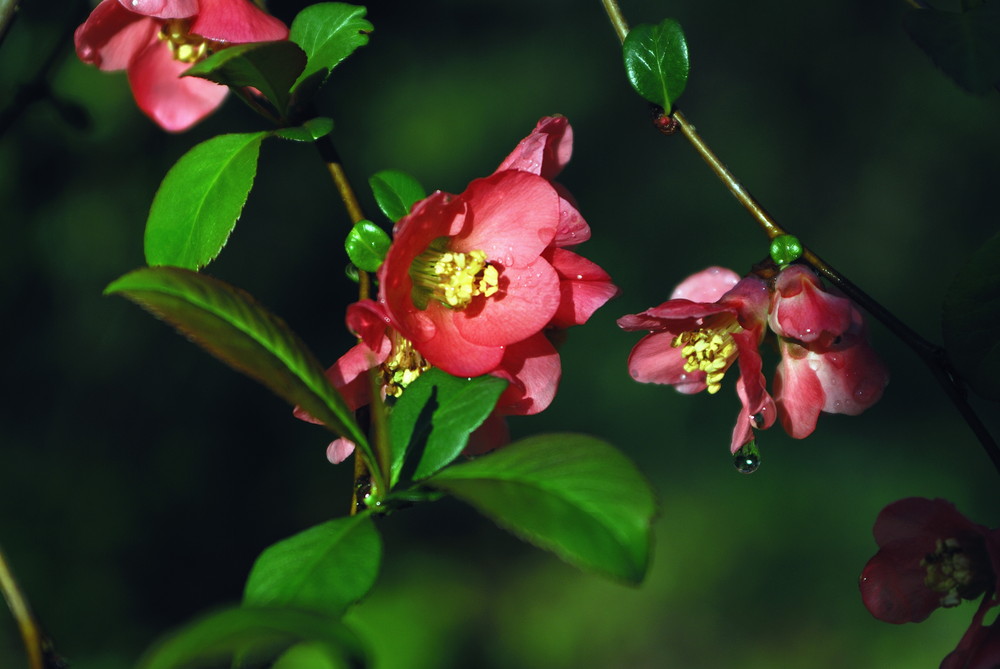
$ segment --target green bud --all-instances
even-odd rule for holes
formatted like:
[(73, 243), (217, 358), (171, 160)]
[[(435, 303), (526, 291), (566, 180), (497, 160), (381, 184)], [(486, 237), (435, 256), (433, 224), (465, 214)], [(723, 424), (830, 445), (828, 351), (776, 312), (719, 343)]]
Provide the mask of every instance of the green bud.
[(803, 247), (797, 238), (791, 235), (780, 235), (771, 242), (769, 253), (771, 258), (779, 267), (783, 267), (798, 259), (803, 254)]

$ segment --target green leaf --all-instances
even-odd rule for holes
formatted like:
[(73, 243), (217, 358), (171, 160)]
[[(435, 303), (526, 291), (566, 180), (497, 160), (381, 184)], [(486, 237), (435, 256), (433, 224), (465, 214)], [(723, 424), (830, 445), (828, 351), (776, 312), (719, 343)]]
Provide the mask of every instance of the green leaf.
[(343, 399), (326, 378), (323, 369), (305, 345), (282, 320), (268, 312), (247, 293), (216, 279), (180, 268), (160, 267), (138, 269), (116, 280), (105, 289), (105, 294), (120, 294), (167, 322), (225, 363), (255, 379), (292, 404), (298, 405), (337, 434), (350, 438), (370, 457), (370, 448)]
[(168, 265), (197, 270), (211, 262), (225, 245), (244, 206), (255, 177), (260, 145), (267, 132), (221, 135), (200, 143), (189, 151), (170, 169), (155, 195), (146, 225), (144, 245), (147, 263), (152, 266)]
[(334, 125), (332, 119), (325, 117), (317, 117), (304, 122), (301, 126), (282, 128), (274, 132), (275, 135), (283, 139), (302, 142), (311, 142), (329, 134), (333, 129)]
[(291, 87), (306, 66), (306, 54), (298, 45), (290, 41), (275, 41), (232, 45), (215, 53), (183, 72), (181, 76), (195, 76), (227, 86), (236, 87), (255, 87), (273, 104), (282, 118), (287, 110)]
[(378, 270), (384, 259), (391, 243), (389, 236), (378, 226), (369, 220), (363, 220), (355, 224), (345, 240), (345, 249), (352, 263), (361, 270), (368, 272), (374, 272)]
[(356, 664), (348, 664), (339, 649), (331, 649), (329, 644), (315, 642), (311, 643), (302, 643), (289, 648), (272, 664), (271, 669), (348, 669), (357, 668)]
[(315, 611), (334, 616), (341, 616), (347, 607), (361, 599), (375, 583), (382, 555), (381, 541), (368, 513), (361, 513), (353, 516), (335, 519), (316, 526), (275, 544), (263, 551), (254, 564), (244, 590), (244, 605), (260, 607), (276, 606)]
[(607, 443), (584, 435), (568, 434), (550, 434), (525, 439), (469, 462), (448, 467), (426, 481), (427, 485), (447, 491), (470, 504), (522, 538), (554, 552), (570, 563), (631, 584), (642, 582), (648, 567), (651, 539), (651, 523), (656, 511), (654, 494), (648, 482), (631, 461)]
[(289, 39), (299, 45), (307, 55), (307, 65), (293, 86), (293, 90), (298, 89), (304, 81), (315, 75), (323, 81), (332, 69), (359, 47), (368, 43), (368, 34), (375, 28), (365, 19), (366, 7), (334, 2), (326, 2), (308, 6), (295, 17), (291, 26)]
[(666, 19), (657, 25), (638, 25), (631, 29), (623, 43), (623, 53), (626, 71), (632, 86), (642, 97), (662, 107), (669, 115), (673, 104), (684, 90), (689, 72), (689, 61), (686, 40), (680, 24), (672, 19)]
[(947, 354), (961, 376), (977, 394), (989, 399), (1000, 400), (1000, 233), (977, 251), (955, 277), (945, 297), (943, 308), (943, 336)]
[(393, 407), (389, 422), (392, 463), (390, 469), (390, 485), (395, 485), (403, 473), (404, 461), (408, 462), (410, 470), (404, 478), (420, 480), (433, 474), (453, 461), (464, 450), (470, 434), (489, 416), (507, 385), (505, 380), (488, 375), (470, 379), (457, 378), (437, 369), (430, 369), (409, 385)]
[(377, 173), (370, 178), (369, 183), (377, 203), (382, 212), (394, 223), (407, 214), (414, 203), (426, 197), (426, 192), (420, 183), (414, 178), (408, 174), (397, 170), (384, 170)]
[(988, 93), (1000, 80), (1000, 0), (980, 4), (960, 13), (948, 12), (935, 9), (912, 9), (904, 15), (903, 25), (911, 37), (942, 71), (964, 89), (977, 94)]
[(311, 612), (280, 608), (229, 608), (209, 614), (192, 622), (161, 640), (148, 651), (138, 664), (139, 669), (179, 669), (183, 668), (229, 666), (236, 660), (243, 666), (273, 659), (287, 649), (303, 642), (320, 643), (329, 656), (339, 657), (343, 666), (352, 660), (364, 662), (364, 654), (355, 635), (337, 619)]

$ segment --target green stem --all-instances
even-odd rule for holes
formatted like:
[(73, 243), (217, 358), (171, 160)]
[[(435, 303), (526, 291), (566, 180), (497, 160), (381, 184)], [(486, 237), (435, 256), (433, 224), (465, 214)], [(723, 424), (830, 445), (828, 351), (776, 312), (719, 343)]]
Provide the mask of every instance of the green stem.
[[(915, 352), (926, 365), (975, 435), (996, 469), (1000, 474), (1000, 447), (969, 403), (964, 385), (952, 367), (943, 349), (927, 341), (804, 245), (802, 260), (878, 320)], [(752, 216), (770, 240), (787, 233), (743, 186), (702, 139), (693, 124), (676, 108), (672, 115), (682, 133), (729, 191)], [(616, 0), (601, 0), (620, 41), (627, 35), (628, 27)]]
[(65, 665), (54, 651), (51, 641), (42, 632), (10, 568), (2, 548), (0, 548), (0, 588), (9, 608), (19, 627), (26, 653), (30, 669), (52, 669)]

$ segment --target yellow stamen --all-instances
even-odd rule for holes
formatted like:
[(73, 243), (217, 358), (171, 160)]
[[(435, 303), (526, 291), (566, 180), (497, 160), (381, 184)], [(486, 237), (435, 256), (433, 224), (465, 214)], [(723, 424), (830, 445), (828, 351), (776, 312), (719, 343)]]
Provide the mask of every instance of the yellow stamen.
[(477, 296), (490, 297), (499, 291), (499, 271), (487, 261), (487, 254), (481, 250), (474, 250), (467, 253), (450, 251), (445, 247), (444, 240), (438, 240), (431, 244), (428, 249), (415, 259), (410, 269), (410, 275), (413, 280), (413, 301), (418, 308), (425, 309), (430, 297), (453, 309), (465, 309)]
[(977, 581), (977, 569), (969, 555), (965, 553), (956, 539), (950, 538), (945, 540), (937, 539), (935, 552), (927, 555), (919, 564), (926, 569), (925, 585), (931, 589), (942, 594), (940, 604), (945, 607), (952, 607), (958, 605), (962, 598), (975, 598), (984, 588)]
[(165, 42), (175, 60), (186, 63), (193, 64), (202, 60), (224, 45), (189, 32), (190, 21), (186, 19), (171, 19), (166, 21), (158, 36), (161, 41)]
[(685, 372), (702, 371), (706, 373), (707, 390), (711, 395), (719, 391), (725, 372), (736, 357), (738, 350), (731, 334), (741, 328), (738, 324), (734, 323), (724, 328), (705, 328), (695, 331), (680, 333), (672, 342), (672, 347), (681, 348), (681, 352), (686, 361), (683, 368)]
[(387, 397), (399, 397), (405, 388), (431, 366), (413, 346), (411, 342), (394, 331), (392, 335), (392, 349), (388, 358), (381, 366), (382, 383)]

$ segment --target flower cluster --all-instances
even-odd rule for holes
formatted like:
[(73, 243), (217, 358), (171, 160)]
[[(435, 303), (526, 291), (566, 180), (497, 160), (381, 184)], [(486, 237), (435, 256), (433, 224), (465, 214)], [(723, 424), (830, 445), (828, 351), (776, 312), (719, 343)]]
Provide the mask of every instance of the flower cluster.
[[(631, 376), (641, 382), (671, 385), (682, 393), (717, 392), (728, 369), (736, 362), (740, 373), (735, 386), (742, 404), (732, 436), (730, 451), (734, 453), (754, 439), (753, 429), (768, 429), (777, 419), (794, 438), (804, 438), (813, 432), (820, 412), (857, 415), (879, 400), (888, 379), (887, 371), (868, 344), (861, 312), (847, 299), (824, 291), (818, 277), (803, 265), (791, 265), (769, 280), (753, 274), (742, 278), (733, 271), (715, 266), (688, 277), (675, 289), (669, 301), (641, 313), (619, 318), (618, 325), (625, 330), (650, 332), (633, 348), (628, 362)], [(767, 391), (759, 347), (768, 331), (777, 335), (781, 358), (773, 384), (773, 396)]]
[(216, 109), (229, 91), (226, 87), (195, 77), (180, 77), (182, 72), (214, 52), (231, 44), (283, 40), (288, 37), (288, 29), (281, 21), (263, 12), (249, 0), (103, 0), (75, 32), (76, 50), (80, 60), (106, 71), (125, 70), (138, 107), (164, 129), (173, 132), (186, 130)]
[(968, 520), (950, 502), (941, 499), (910, 498), (891, 503), (878, 514), (873, 531), (879, 550), (864, 568), (859, 583), (864, 604), (875, 618), (891, 623), (920, 622), (927, 618), (935, 608), (956, 606), (964, 599), (972, 600), (986, 593), (965, 634), (954, 651), (943, 660), (940, 669), (992, 669), (1000, 665), (1000, 620), (986, 626), (983, 621), (989, 610), (999, 604), (997, 593), (1000, 586), (1000, 529), (991, 530)]
[[(397, 396), (423, 371), (433, 366), (455, 376), (468, 377), (490, 374), (509, 381), (492, 417), (473, 438), (470, 450), (485, 451), (506, 442), (506, 428), (501, 416), (538, 414), (552, 402), (561, 373), (560, 358), (553, 343), (561, 330), (582, 323), (619, 291), (600, 267), (568, 249), (589, 239), (590, 231), (570, 195), (553, 180), (569, 160), (572, 149), (572, 128), (563, 116), (543, 117), (529, 136), (522, 140), (491, 176), (474, 180), (459, 196), (438, 191), (418, 202), (395, 225), (392, 244), (377, 275), (379, 286), (378, 300), (363, 300), (348, 307), (348, 326), (360, 342), (332, 366), (327, 374), (353, 410), (369, 402), (368, 370), (377, 368), (383, 396)], [(339, 439), (328, 448), (328, 459), (340, 462), (353, 450), (353, 444)]]

